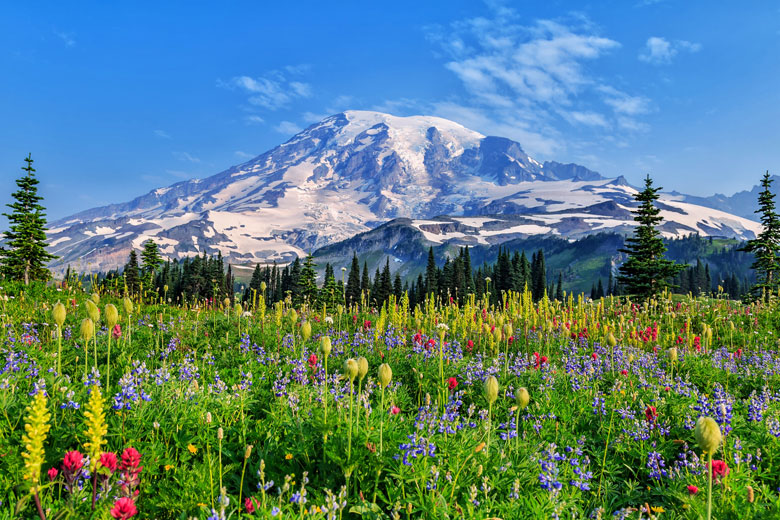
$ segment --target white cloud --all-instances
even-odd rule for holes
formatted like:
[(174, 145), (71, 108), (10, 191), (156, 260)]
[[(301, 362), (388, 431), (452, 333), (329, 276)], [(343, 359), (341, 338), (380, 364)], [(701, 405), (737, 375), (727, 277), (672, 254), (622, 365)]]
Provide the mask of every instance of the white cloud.
[(261, 117), (257, 115), (250, 115), (246, 117), (247, 122), (253, 124), (260, 124), (264, 123), (264, 119)]
[[(497, 4), (489, 4), (491, 15), (457, 22), (446, 28), (428, 28), (428, 35), (445, 57), (445, 67), (459, 79), (468, 96), (457, 96), (434, 105), (437, 115), (454, 119), (477, 130), (505, 136), (518, 140), (530, 155), (560, 153), (568, 147), (579, 146), (572, 141), (585, 139), (579, 136), (566, 140), (563, 136), (575, 126), (584, 132), (596, 133), (605, 137), (619, 129), (641, 129), (643, 124), (633, 119), (649, 111), (650, 100), (645, 97), (622, 92), (609, 85), (609, 80), (594, 74), (592, 63), (603, 59), (622, 45), (618, 42), (600, 34), (595, 26), (583, 15), (572, 15), (566, 20), (539, 20), (528, 23), (513, 9)], [(378, 108), (393, 108), (395, 103), (408, 112), (402, 100), (386, 102)], [(601, 89), (611, 89), (608, 94)]]
[(656, 65), (670, 64), (675, 56), (682, 50), (688, 52), (695, 53), (701, 50), (701, 45), (684, 40), (670, 41), (662, 37), (649, 37), (644, 47), (640, 52), (638, 57), (642, 61)]
[(282, 121), (273, 128), (277, 131), (282, 134), (296, 134), (302, 131), (301, 127), (295, 123), (288, 121)]
[(73, 33), (67, 33), (63, 32), (55, 31), (55, 35), (62, 40), (67, 47), (71, 47), (75, 46), (76, 42), (73, 36)]
[(154, 134), (159, 138), (164, 139), (171, 139), (171, 137), (168, 133), (163, 130), (157, 129), (158, 130), (154, 130)]
[(253, 156), (255, 155), (242, 151), (238, 150), (234, 152), (235, 156), (241, 159), (250, 159), (256, 156)]
[(192, 155), (187, 152), (174, 151), (172, 153), (174, 157), (178, 160), (183, 161), (194, 163), (201, 163), (200, 159)]
[(249, 94), (248, 102), (252, 105), (270, 110), (277, 110), (289, 106), (294, 100), (312, 97), (312, 89), (309, 84), (299, 81), (289, 80), (289, 75), (279, 71), (272, 71), (264, 76), (259, 77), (241, 76), (235, 77), (227, 82), (218, 81), (218, 85), (229, 88), (237, 88)]
[(179, 170), (172, 170), (168, 169), (170, 170), (166, 170), (166, 173), (174, 177), (181, 179), (189, 179), (193, 177), (193, 175), (187, 172)]

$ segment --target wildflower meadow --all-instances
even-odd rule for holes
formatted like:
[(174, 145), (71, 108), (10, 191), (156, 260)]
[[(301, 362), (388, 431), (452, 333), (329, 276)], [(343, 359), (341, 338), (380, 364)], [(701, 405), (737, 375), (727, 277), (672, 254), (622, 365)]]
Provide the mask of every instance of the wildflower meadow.
[(163, 298), (124, 297), (121, 291), (86, 292), (77, 284), (58, 288), (7, 284), (2, 291), (3, 346), (0, 376), (0, 518), (211, 518), (394, 518), (701, 518), (710, 514), (716, 518), (771, 518), (780, 516), (780, 382), (779, 310), (776, 303), (744, 304), (721, 297), (693, 299), (666, 294), (643, 303), (610, 297), (594, 302), (569, 296), (563, 301), (532, 300), (530, 293), (504, 293), (497, 306), (471, 296), (463, 305), (428, 302), (411, 309), (405, 297), (376, 309), (363, 304), (333, 308), (266, 304), (261, 290), (245, 305), (206, 300), (182, 305), (163, 303)]

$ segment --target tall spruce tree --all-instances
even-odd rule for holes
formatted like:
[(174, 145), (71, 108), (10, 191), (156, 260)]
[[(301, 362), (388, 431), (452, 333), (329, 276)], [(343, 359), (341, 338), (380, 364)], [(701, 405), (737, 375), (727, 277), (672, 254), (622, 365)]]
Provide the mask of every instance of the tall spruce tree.
[(3, 233), (9, 249), (0, 249), (0, 268), (5, 276), (11, 279), (24, 281), (25, 285), (34, 280), (45, 281), (51, 277), (51, 273), (45, 266), (48, 262), (57, 258), (46, 250), (46, 224), (45, 209), (40, 203), (43, 199), (37, 192), (38, 179), (34, 176), (33, 160), (30, 153), (24, 160), (27, 164), (21, 169), (26, 173), (15, 181), (19, 189), (11, 194), (15, 202), (6, 205), (12, 209), (11, 213), (3, 213), (9, 220), (9, 230)]
[(617, 279), (626, 289), (630, 293), (646, 299), (661, 292), (664, 288), (670, 286), (668, 279), (673, 277), (685, 267), (665, 258), (666, 247), (656, 227), (664, 220), (659, 209), (655, 207), (654, 202), (659, 198), (657, 193), (663, 188), (653, 186), (651, 177), (647, 175), (644, 189), (633, 196), (641, 204), (634, 212), (634, 219), (639, 225), (635, 228), (633, 237), (627, 238), (624, 247), (618, 251), (628, 255), (628, 259), (619, 269), (620, 274)]
[(128, 263), (125, 265), (124, 270), (125, 283), (127, 290), (130, 294), (135, 294), (138, 292), (140, 284), (140, 277), (138, 260), (135, 250), (130, 251)]
[(313, 305), (317, 297), (318, 291), (316, 280), (316, 272), (313, 257), (310, 252), (305, 259), (301, 270), (300, 281), (302, 296), (310, 305)]
[(755, 260), (751, 266), (756, 273), (757, 282), (751, 289), (751, 294), (754, 299), (771, 296), (777, 289), (780, 282), (779, 276), (780, 264), (778, 257), (780, 250), (780, 219), (775, 209), (775, 195), (771, 190), (772, 180), (767, 170), (761, 181), (762, 190), (758, 195), (759, 208), (755, 211), (761, 215), (760, 220), (764, 229), (756, 238), (748, 241), (742, 250), (754, 253)]
[(346, 292), (347, 304), (359, 303), (361, 290), (360, 277), (360, 271), (359, 260), (354, 252), (351, 267), (347, 279)]

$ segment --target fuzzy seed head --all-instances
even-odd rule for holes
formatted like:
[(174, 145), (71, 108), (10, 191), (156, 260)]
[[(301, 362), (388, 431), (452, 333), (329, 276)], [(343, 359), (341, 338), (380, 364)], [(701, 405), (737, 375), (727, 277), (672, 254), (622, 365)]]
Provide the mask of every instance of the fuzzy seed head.
[(93, 337), (94, 333), (94, 322), (90, 318), (86, 318), (82, 320), (80, 327), (80, 334), (83, 341), (88, 342)]
[(87, 313), (90, 319), (92, 320), (93, 324), (98, 322), (100, 317), (100, 311), (96, 304), (91, 300), (87, 300), (85, 301)]
[(610, 347), (614, 348), (617, 344), (617, 340), (612, 332), (611, 331), (608, 335), (607, 339), (607, 343)]
[(218, 440), (222, 440), (224, 437), (224, 432), (222, 427), (219, 427), (217, 431), (217, 436)]
[(104, 314), (106, 323), (109, 329), (112, 329), (119, 319), (118, 311), (115, 305), (110, 303), (105, 306)]
[(59, 301), (53, 306), (52, 312), (52, 317), (55, 323), (61, 328), (65, 320), (66, 316), (66, 309), (64, 305)]
[(123, 301), (124, 311), (125, 309), (126, 314), (132, 314), (134, 307), (132, 300), (129, 297), (125, 297)]
[(712, 455), (716, 452), (722, 440), (722, 434), (719, 426), (715, 420), (710, 417), (700, 417), (697, 421), (694, 429), (695, 437), (700, 449)]
[(392, 379), (392, 369), (386, 362), (380, 365), (378, 371), (378, 375), (380, 383), (382, 388), (386, 388), (390, 383)]
[(327, 358), (330, 354), (332, 349), (331, 338), (328, 336), (321, 336), (320, 341), (320, 352), (323, 358)]
[(674, 363), (678, 361), (678, 353), (677, 348), (673, 347), (669, 349), (668, 348), (668, 352), (669, 360), (673, 363)]
[(522, 387), (517, 390), (516, 395), (516, 401), (519, 408), (521, 410), (525, 409), (528, 405), (530, 401), (530, 395), (528, 391), (525, 387)]
[(358, 369), (358, 379), (362, 382), (366, 375), (369, 369), (369, 365), (367, 359), (361, 356), (357, 359)]
[(297, 323), (298, 319), (298, 314), (296, 310), (295, 309), (291, 309), (288, 315), (291, 325), (295, 325)]
[(311, 336), (312, 332), (311, 322), (307, 321), (301, 324), (301, 335), (304, 341), (308, 341)]
[(91, 301), (94, 302), (95, 305), (98, 305), (100, 302), (100, 297), (99, 293), (95, 292), (91, 294)]
[(355, 359), (350, 358), (344, 362), (343, 371), (344, 375), (351, 381), (354, 381), (358, 374), (359, 370), (358, 364)]
[(499, 385), (497, 379), (493, 376), (489, 376), (485, 381), (483, 387), (486, 398), (489, 404), (493, 404), (497, 400), (499, 389)]

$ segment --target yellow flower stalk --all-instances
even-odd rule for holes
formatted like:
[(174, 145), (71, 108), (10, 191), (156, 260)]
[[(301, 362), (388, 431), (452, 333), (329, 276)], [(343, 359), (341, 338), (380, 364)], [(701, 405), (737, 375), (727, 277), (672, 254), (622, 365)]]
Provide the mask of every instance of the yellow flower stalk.
[(25, 462), (24, 479), (29, 482), (31, 494), (36, 494), (40, 485), (40, 474), (45, 455), (44, 444), (50, 427), (48, 423), (50, 416), (47, 406), (46, 398), (43, 391), (39, 391), (33, 399), (32, 405), (27, 407), (27, 414), (25, 426), (25, 433), (22, 439), (25, 450), (22, 456)]
[(84, 445), (90, 458), (90, 470), (93, 474), (97, 467), (98, 461), (102, 451), (102, 445), (106, 443), (105, 436), (107, 432), (107, 425), (104, 411), (105, 401), (98, 386), (93, 386), (85, 412), (87, 432), (86, 433), (88, 440)]

